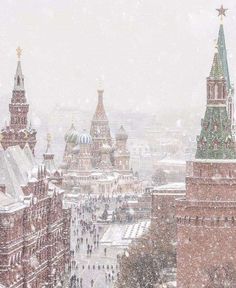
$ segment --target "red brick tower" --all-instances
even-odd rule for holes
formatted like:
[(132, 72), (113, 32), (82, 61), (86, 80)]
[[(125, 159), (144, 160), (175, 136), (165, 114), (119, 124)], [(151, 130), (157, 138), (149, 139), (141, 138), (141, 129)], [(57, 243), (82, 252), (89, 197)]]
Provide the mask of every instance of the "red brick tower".
[(20, 57), (21, 57), (21, 49), (17, 48), (18, 61), (17, 66), (16, 73), (14, 79), (14, 88), (12, 94), (11, 103), (9, 104), (10, 118), (10, 125), (5, 127), (1, 132), (1, 143), (4, 149), (6, 149), (11, 146), (19, 145), (23, 149), (27, 142), (34, 155), (34, 148), (36, 144), (36, 130), (32, 129), (30, 124), (29, 126), (27, 117), (29, 109), (29, 105), (26, 99), (24, 85), (24, 77), (22, 73)]
[[(222, 59), (217, 47), (210, 75), (207, 79), (207, 102), (205, 115), (202, 121), (202, 129), (200, 135), (197, 139), (197, 150), (195, 160), (187, 164), (186, 189), (186, 198), (182, 200), (177, 201), (177, 264), (177, 288), (224, 287), (235, 287), (236, 279), (236, 195), (236, 155), (232, 136), (231, 125), (231, 120), (227, 112), (227, 97), (226, 80), (223, 68)], [(222, 7), (218, 9), (221, 16), (225, 14), (225, 9)]]

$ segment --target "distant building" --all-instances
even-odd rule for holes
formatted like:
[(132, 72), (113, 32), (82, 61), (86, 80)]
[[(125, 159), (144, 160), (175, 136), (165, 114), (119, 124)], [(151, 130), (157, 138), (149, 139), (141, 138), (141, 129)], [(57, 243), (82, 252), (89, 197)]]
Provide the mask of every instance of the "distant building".
[[(26, 102), (24, 86), (24, 79), (21, 70), (21, 64), (19, 58), (15, 79), (15, 83), (10, 108), (11, 118), (10, 125), (3, 129), (1, 133), (0, 156), (0, 276), (0, 285), (7, 287), (18, 288), (33, 287), (31, 288), (46, 287), (54, 287), (65, 284), (70, 262), (70, 210), (63, 208), (63, 200), (64, 192), (50, 179), (51, 175), (47, 164), (37, 164), (34, 154), (34, 149), (36, 142), (36, 131), (31, 128), (28, 124), (27, 115), (29, 106)], [(44, 160), (47, 161), (54, 156), (46, 153)]]
[(174, 182), (172, 183), (179, 182), (183, 182), (185, 178), (186, 172), (186, 162), (185, 160), (175, 159), (170, 156), (158, 161), (154, 164), (154, 171), (162, 171), (164, 174), (166, 183), (167, 183)]
[(176, 200), (184, 198), (186, 194), (186, 190), (185, 183), (171, 183), (165, 185), (154, 187), (152, 191), (152, 206), (151, 225), (152, 229), (155, 229), (160, 237), (160, 239), (168, 237), (169, 242), (176, 243), (177, 237), (177, 229), (176, 216), (175, 218), (176, 212)]

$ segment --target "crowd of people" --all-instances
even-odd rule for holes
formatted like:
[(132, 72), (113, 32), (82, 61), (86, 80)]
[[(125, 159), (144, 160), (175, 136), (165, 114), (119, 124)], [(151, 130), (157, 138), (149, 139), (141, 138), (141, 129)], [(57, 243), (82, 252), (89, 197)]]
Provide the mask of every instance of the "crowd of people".
[(113, 201), (115, 206), (118, 204), (117, 199), (113, 199), (108, 197), (101, 197), (95, 198), (89, 197), (79, 204), (72, 204), (72, 217), (71, 253), (71, 264), (70, 271), (71, 269), (70, 288), (84, 288), (95, 287), (98, 276), (100, 273), (104, 274), (104, 287), (113, 287), (112, 285), (119, 275), (118, 270), (118, 265), (115, 259), (111, 260), (109, 257), (109, 248), (105, 246), (100, 247), (100, 241), (104, 231), (104, 225), (96, 221), (99, 213)]

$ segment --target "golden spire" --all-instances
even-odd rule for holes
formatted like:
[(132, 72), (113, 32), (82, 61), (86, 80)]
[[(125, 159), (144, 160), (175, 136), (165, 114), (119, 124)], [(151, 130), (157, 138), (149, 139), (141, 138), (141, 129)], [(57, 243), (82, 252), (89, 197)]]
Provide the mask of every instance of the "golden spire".
[(22, 49), (18, 46), (16, 50), (17, 54), (18, 60), (20, 60), (22, 52)]

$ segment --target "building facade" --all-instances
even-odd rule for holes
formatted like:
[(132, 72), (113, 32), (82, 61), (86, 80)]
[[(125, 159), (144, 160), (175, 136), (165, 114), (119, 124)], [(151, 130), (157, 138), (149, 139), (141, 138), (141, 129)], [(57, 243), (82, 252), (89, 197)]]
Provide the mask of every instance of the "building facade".
[[(30, 287), (34, 288), (43, 287), (59, 287), (65, 284), (70, 262), (70, 210), (63, 208), (63, 200), (64, 192), (51, 179), (46, 164), (38, 164), (34, 156), (34, 149), (36, 142), (36, 131), (29, 128), (27, 114), (29, 107), (26, 103), (24, 87), (24, 80), (21, 70), (21, 65), (20, 60), (18, 62), (13, 95), (10, 106), (11, 119), (9, 127), (4, 128), (1, 133), (2, 137), (2, 143), (0, 149), (0, 261), (0, 284), (6, 287), (19, 288), (23, 288)], [(46, 160), (49, 155), (47, 153), (44, 160)], [(30, 130), (34, 134), (27, 134)]]
[[(178, 239), (177, 252), (177, 287), (181, 288), (202, 287), (234, 287), (236, 282), (236, 245), (235, 241), (236, 233), (235, 225), (236, 209), (236, 196), (235, 192), (236, 186), (236, 156), (234, 140), (232, 130), (232, 120), (228, 108), (228, 99), (229, 95), (227, 86), (229, 79), (225, 69), (227, 63), (226, 58), (222, 58), (222, 47), (217, 46), (210, 74), (207, 80), (207, 99), (206, 110), (202, 125), (201, 133), (197, 138), (197, 150), (195, 158), (192, 162), (187, 163), (186, 190), (186, 197), (182, 200), (177, 201), (177, 224), (178, 230), (177, 235)], [(223, 29), (223, 25), (221, 23), (218, 42), (221, 43), (224, 34)], [(225, 14), (225, 10), (222, 6), (218, 11), (221, 16)], [(226, 56), (226, 50), (223, 54)]]

